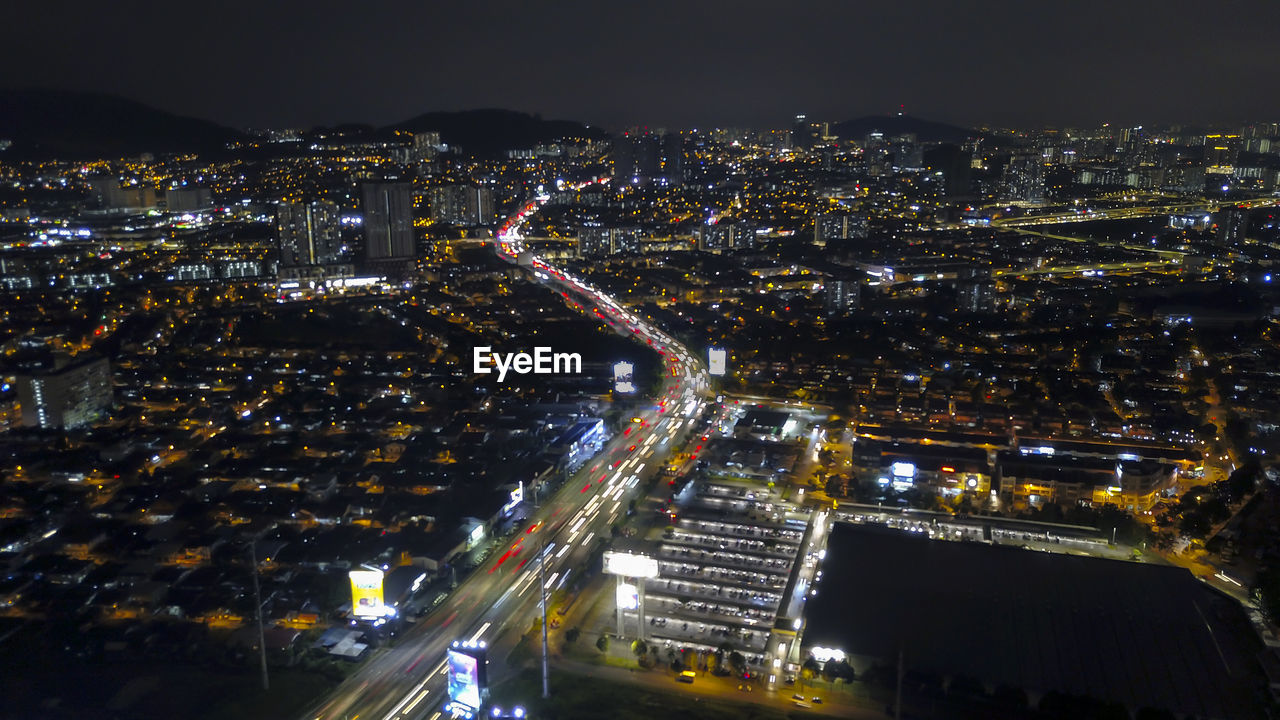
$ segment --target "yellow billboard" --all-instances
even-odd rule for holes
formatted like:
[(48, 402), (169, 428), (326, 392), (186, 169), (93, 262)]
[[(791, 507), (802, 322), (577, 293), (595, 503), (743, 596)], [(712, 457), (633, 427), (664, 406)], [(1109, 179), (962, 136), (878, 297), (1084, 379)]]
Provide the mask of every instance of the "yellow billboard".
[(358, 616), (380, 616), (384, 615), (383, 572), (378, 570), (353, 570), (349, 572), (352, 589), (352, 614)]

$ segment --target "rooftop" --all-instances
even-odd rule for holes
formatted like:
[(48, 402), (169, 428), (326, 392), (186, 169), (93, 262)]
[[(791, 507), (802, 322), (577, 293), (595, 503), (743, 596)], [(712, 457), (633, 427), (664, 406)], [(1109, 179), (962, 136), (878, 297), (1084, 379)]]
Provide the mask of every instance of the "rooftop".
[(1250, 717), (1249, 700), (1257, 672), (1254, 656), (1261, 648), (1238, 604), (1201, 584), (1185, 569), (969, 543), (939, 541), (883, 528), (837, 523), (830, 534), (824, 576), (808, 606), (804, 646), (833, 648), (892, 665), (902, 646), (907, 668), (944, 675), (965, 675), (993, 685), (1008, 684), (1033, 692), (1054, 690), (1121, 702), (1132, 708), (1164, 707), (1178, 713), (1217, 718)]

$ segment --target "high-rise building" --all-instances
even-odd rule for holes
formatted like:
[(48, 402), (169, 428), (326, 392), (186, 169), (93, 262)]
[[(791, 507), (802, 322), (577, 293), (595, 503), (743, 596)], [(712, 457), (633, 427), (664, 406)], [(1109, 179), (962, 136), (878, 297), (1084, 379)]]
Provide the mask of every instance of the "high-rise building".
[(963, 196), (971, 194), (972, 162), (972, 153), (955, 144), (943, 144), (923, 152), (922, 157), (924, 167), (930, 171), (942, 174), (944, 193), (947, 197)]
[(957, 289), (958, 303), (961, 309), (968, 312), (986, 312), (994, 309), (996, 300), (995, 283), (988, 280), (970, 280), (958, 284)]
[(698, 250), (716, 252), (726, 250), (753, 249), (756, 247), (756, 229), (754, 223), (747, 220), (738, 219), (721, 221), (713, 225), (702, 226), (697, 232), (698, 238)]
[(23, 426), (45, 428), (73, 428), (88, 424), (100, 418), (113, 402), (110, 366), (106, 358), (98, 357), (75, 359), (59, 356), (44, 366), (31, 368), (15, 377)]
[(826, 123), (810, 122), (805, 114), (797, 114), (793, 123), (791, 134), (791, 146), (796, 149), (803, 150), (809, 150), (822, 141), (827, 132)]
[(1039, 203), (1045, 201), (1045, 189), (1044, 166), (1041, 156), (1034, 154), (1014, 155), (1005, 168), (1002, 185), (1003, 185), (1001, 196), (1007, 200), (1031, 203)]
[(582, 257), (601, 257), (619, 253), (635, 253), (640, 251), (640, 241), (643, 235), (641, 228), (634, 226), (607, 227), (597, 224), (587, 224), (579, 227), (577, 239), (578, 245), (578, 255)]
[(1249, 227), (1249, 213), (1247, 209), (1241, 208), (1227, 208), (1218, 217), (1217, 238), (1218, 243), (1225, 247), (1239, 246), (1245, 240)]
[(437, 132), (425, 132), (413, 134), (413, 146), (412, 150), (413, 160), (422, 161), (430, 160), (436, 157), (442, 147), (440, 139), (440, 134)]
[(363, 224), (366, 243), (366, 259), (372, 261), (392, 259), (405, 260), (415, 258), (416, 252), (411, 185), (407, 183), (367, 183), (363, 188)]
[(306, 202), (281, 202), (276, 209), (277, 233), (281, 267), (330, 264), (339, 261), (341, 244), (339, 225), (339, 210), (336, 204), (328, 201)]
[(815, 230), (814, 241), (816, 245), (824, 245), (828, 243), (838, 243), (849, 240), (866, 239), (868, 232), (867, 221), (865, 217), (846, 212), (829, 212), (816, 216), (815, 221)]
[(1241, 136), (1233, 134), (1211, 134), (1204, 137), (1204, 164), (1211, 173), (1216, 172), (1227, 174), (1231, 173), (1231, 168), (1236, 164), (1242, 144)]
[(492, 188), (460, 184), (432, 188), (429, 199), (431, 219), (436, 222), (468, 227), (492, 225), (497, 219)]
[(828, 278), (824, 284), (824, 308), (828, 314), (843, 314), (856, 309), (860, 306), (861, 285), (855, 280), (838, 278)]

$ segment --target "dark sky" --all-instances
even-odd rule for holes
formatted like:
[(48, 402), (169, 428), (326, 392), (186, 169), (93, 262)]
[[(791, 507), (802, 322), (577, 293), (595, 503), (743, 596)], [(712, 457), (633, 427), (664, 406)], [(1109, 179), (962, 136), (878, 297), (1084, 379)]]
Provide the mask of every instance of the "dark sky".
[(167, 110), (240, 126), (295, 126), (346, 121), (386, 124), (431, 110), (503, 107), (608, 126), (786, 125), (796, 112), (831, 120), (897, 111), (900, 104), (913, 116), (961, 123), (1058, 124), (1200, 122), (1280, 119), (1280, 1), (1095, 0), (990, 2), (667, 0), (650, 1), (414, 0), (156, 2), (11, 2), (0, 20), (0, 84), (94, 90), (127, 96)]

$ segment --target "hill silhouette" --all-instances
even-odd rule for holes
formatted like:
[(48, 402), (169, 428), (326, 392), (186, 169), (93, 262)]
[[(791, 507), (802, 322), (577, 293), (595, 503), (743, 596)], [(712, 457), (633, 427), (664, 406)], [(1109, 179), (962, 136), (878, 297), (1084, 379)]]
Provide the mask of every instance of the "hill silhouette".
[(19, 89), (0, 89), (0, 137), (14, 142), (5, 155), (20, 158), (52, 158), (82, 160), (131, 156), (143, 153), (204, 152), (224, 149), (227, 143), (244, 137), (239, 131), (204, 120), (176, 115), (124, 98), (103, 94), (32, 88)]
[(560, 120), (545, 120), (537, 115), (502, 109), (479, 109), (454, 112), (431, 112), (388, 126), (388, 130), (407, 131), (413, 133), (440, 132), (442, 142), (454, 146), (460, 146), (465, 153), (480, 155), (495, 155), (511, 149), (529, 148), (537, 144), (568, 138), (602, 139), (608, 136), (603, 130), (572, 121)]
[(831, 132), (842, 139), (850, 140), (861, 139), (870, 132), (879, 131), (887, 135), (915, 134), (920, 141), (930, 141), (960, 143), (968, 138), (983, 136), (981, 132), (971, 129), (939, 122), (926, 120), (906, 115), (881, 115), (863, 117), (835, 123), (831, 125)]

